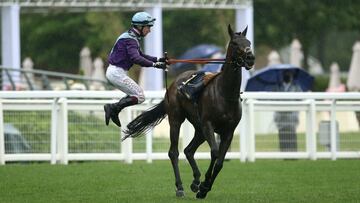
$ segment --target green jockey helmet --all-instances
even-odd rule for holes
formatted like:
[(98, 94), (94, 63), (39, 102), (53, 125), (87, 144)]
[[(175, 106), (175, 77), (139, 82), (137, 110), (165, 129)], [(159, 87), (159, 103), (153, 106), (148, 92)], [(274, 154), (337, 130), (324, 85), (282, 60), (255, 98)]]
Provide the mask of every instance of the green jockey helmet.
[(143, 26), (153, 26), (156, 19), (152, 17), (149, 13), (145, 12), (137, 12), (132, 18), (132, 25)]

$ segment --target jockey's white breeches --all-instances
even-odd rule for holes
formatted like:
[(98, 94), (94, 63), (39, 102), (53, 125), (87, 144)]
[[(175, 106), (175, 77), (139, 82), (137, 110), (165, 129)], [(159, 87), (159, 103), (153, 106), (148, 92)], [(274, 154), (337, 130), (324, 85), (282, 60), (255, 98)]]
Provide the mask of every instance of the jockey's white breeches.
[(117, 88), (126, 94), (130, 96), (134, 96), (138, 99), (138, 103), (142, 103), (145, 101), (145, 97), (143, 89), (133, 80), (127, 75), (129, 71), (127, 71), (122, 68), (111, 65), (109, 65), (106, 72), (106, 78)]

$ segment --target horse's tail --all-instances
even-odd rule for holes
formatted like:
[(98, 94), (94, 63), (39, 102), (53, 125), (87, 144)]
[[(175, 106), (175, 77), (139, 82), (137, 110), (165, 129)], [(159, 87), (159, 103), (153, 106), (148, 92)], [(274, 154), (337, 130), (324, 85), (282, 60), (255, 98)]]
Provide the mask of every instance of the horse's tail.
[(142, 135), (157, 125), (164, 119), (166, 115), (165, 106), (164, 100), (158, 104), (154, 106), (150, 109), (144, 112), (137, 117), (127, 125), (127, 129), (123, 131), (126, 135), (122, 138), (122, 142), (123, 141), (129, 137), (133, 138)]

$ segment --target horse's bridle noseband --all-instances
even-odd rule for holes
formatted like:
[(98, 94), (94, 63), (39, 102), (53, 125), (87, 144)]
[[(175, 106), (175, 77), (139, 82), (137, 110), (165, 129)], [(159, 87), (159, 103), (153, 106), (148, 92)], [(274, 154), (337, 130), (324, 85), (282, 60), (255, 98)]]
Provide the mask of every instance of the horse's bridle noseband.
[(236, 52), (233, 52), (232, 56), (232, 60), (231, 60), (230, 64), (234, 64), (236, 69), (240, 69), (242, 67), (249, 67), (248, 62), (247, 64), (246, 60), (250, 55), (251, 54), (252, 54), (251, 48), (250, 47), (246, 47), (242, 52), (243, 53), (240, 57), (238, 56), (237, 56)]

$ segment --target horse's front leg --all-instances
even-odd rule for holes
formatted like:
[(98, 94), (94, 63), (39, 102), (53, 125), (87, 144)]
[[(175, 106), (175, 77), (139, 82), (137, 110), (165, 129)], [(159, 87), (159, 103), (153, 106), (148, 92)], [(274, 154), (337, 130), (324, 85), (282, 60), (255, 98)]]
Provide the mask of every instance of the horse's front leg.
[(199, 146), (206, 140), (199, 130), (196, 130), (193, 138), (189, 144), (185, 149), (184, 152), (189, 163), (193, 171), (193, 176), (194, 178), (192, 183), (190, 187), (193, 192), (198, 192), (200, 183), (200, 178), (201, 174), (199, 170), (196, 162), (194, 158), (194, 155)]
[(226, 154), (229, 148), (232, 141), (233, 136), (233, 132), (229, 132), (231, 133), (227, 133), (221, 136), (221, 140), (219, 148), (219, 155), (214, 166), (213, 171), (211, 178), (210, 185), (210, 190), (217, 176), (221, 170), (223, 166), (223, 163), (225, 159)]
[(171, 161), (175, 177), (176, 195), (178, 197), (183, 197), (184, 195), (184, 190), (183, 188), (178, 165), (178, 161), (179, 151), (178, 149), (179, 133), (181, 123), (176, 122), (172, 122), (171, 124), (170, 122), (170, 142), (171, 140), (170, 148), (168, 154), (169, 157)]
[(215, 139), (214, 130), (210, 122), (202, 122), (205, 124), (203, 128), (203, 134), (210, 147), (211, 151), (211, 161), (208, 169), (205, 175), (205, 181), (200, 184), (199, 191), (196, 196), (196, 197), (201, 199), (205, 198), (207, 194), (211, 189), (211, 179), (215, 162), (217, 160), (219, 151), (217, 143)]

